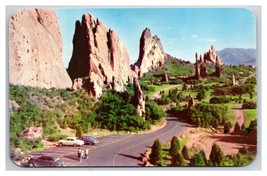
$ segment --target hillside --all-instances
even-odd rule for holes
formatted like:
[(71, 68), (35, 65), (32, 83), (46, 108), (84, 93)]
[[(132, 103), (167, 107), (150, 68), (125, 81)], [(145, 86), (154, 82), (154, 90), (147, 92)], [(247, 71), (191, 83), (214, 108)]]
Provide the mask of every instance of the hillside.
[(224, 63), (224, 64), (229, 65), (256, 65), (256, 49), (250, 49), (252, 48), (247, 49), (241, 48), (226, 48), (220, 51), (217, 51), (217, 52), (221, 59)]

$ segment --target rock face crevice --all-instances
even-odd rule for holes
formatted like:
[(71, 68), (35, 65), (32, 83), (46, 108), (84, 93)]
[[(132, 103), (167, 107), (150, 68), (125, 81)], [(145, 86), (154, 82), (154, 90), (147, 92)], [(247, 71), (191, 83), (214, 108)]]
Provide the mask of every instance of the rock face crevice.
[(102, 90), (106, 88), (113, 88), (117, 91), (124, 91), (124, 85), (128, 82), (129, 78), (133, 76), (133, 73), (130, 68), (130, 61), (128, 53), (125, 47), (117, 34), (111, 29), (107, 30), (103, 23), (99, 19), (95, 20), (91, 14), (84, 14), (81, 21), (76, 21), (75, 27), (75, 31), (73, 39), (73, 53), (67, 70), (72, 80), (79, 78), (86, 78), (86, 83), (85, 87), (90, 95), (99, 98), (102, 94)]
[(141, 78), (143, 74), (147, 72), (156, 70), (158, 68), (163, 66), (164, 64), (166, 55), (162, 46), (160, 40), (156, 35), (154, 36), (151, 35), (150, 29), (146, 28), (143, 32), (140, 39), (139, 54), (138, 60), (137, 61), (132, 68), (136, 74)]
[(62, 60), (62, 49), (63, 45), (58, 20), (55, 11), (51, 9), (23, 9), (14, 13), (11, 18), (9, 24), (9, 83), (17, 85), (24, 85), (33, 87), (48, 88), (64, 88), (71, 87), (72, 83), (64, 67)]

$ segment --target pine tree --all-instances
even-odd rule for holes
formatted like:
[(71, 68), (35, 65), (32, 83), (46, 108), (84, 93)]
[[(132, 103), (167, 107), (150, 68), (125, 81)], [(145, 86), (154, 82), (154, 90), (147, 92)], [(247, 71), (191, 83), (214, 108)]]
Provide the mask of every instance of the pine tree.
[(230, 122), (226, 122), (228, 123), (225, 123), (224, 128), (224, 134), (229, 134), (230, 132), (231, 126)]
[(169, 151), (169, 153), (172, 157), (177, 154), (180, 150), (180, 143), (179, 139), (175, 136), (173, 136), (173, 138), (171, 140), (171, 145)]
[(190, 166), (206, 166), (205, 155), (204, 157), (202, 153), (196, 153), (190, 160)]
[(219, 146), (219, 144), (218, 146), (215, 142), (212, 146), (211, 152), (209, 157), (214, 166), (220, 166), (222, 164), (224, 156), (223, 152)]
[(175, 166), (186, 166), (186, 163), (181, 153), (179, 152), (175, 154), (172, 159), (172, 165)]
[(185, 144), (182, 150), (182, 152), (183, 158), (189, 160), (190, 159), (189, 156), (189, 150), (187, 146)]
[(162, 161), (162, 149), (161, 144), (159, 140), (160, 139), (156, 139), (156, 140), (153, 144), (151, 154), (149, 156), (151, 164), (157, 165), (161, 165)]

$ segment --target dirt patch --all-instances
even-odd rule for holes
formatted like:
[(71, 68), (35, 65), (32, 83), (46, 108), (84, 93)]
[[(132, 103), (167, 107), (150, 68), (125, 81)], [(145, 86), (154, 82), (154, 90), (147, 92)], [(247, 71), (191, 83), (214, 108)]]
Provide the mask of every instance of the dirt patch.
[(239, 149), (243, 148), (244, 146), (248, 147), (249, 150), (252, 151), (256, 152), (256, 143), (252, 143), (249, 136), (243, 136), (235, 134), (225, 134), (224, 135), (222, 131), (215, 131), (211, 129), (195, 128), (193, 129), (192, 129), (187, 133), (185, 135), (187, 139), (186, 145), (190, 148), (194, 147), (198, 150), (204, 150), (205, 153), (207, 158), (209, 159), (209, 157), (211, 150), (212, 144), (215, 142), (219, 145), (224, 153), (224, 155), (232, 155), (238, 153)]

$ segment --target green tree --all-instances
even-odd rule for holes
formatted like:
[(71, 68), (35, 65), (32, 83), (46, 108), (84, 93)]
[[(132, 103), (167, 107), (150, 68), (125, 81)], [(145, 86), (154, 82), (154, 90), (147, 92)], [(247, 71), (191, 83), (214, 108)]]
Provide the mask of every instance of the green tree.
[(196, 97), (199, 101), (203, 100), (206, 96), (206, 93), (204, 89), (200, 89)]
[(162, 149), (161, 144), (159, 140), (160, 139), (156, 139), (153, 144), (152, 146), (152, 150), (150, 156), (149, 154), (150, 161), (152, 164), (157, 165), (161, 165), (162, 163)]
[(200, 153), (196, 153), (195, 156), (194, 154), (190, 160), (190, 166), (206, 166), (205, 156), (203, 156), (203, 154), (199, 152)]
[(189, 156), (189, 150), (187, 146), (185, 144), (182, 150), (182, 152), (183, 158), (189, 160), (190, 159)]
[(182, 91), (186, 91), (187, 89), (187, 85), (184, 83), (183, 82)]
[(166, 114), (164, 110), (154, 102), (152, 101), (147, 101), (145, 105), (146, 116), (146, 120), (150, 121), (150, 123), (154, 124), (158, 121), (162, 119)]
[(181, 153), (179, 152), (177, 152), (172, 158), (172, 165), (175, 166), (186, 166), (186, 162), (183, 157)]
[(224, 134), (229, 134), (231, 129), (231, 123), (230, 122), (226, 122), (224, 126)]
[(220, 147), (220, 146), (215, 143), (213, 143), (211, 151), (210, 156), (209, 155), (210, 160), (214, 166), (221, 166), (222, 162), (223, 162), (224, 156), (223, 152)]
[(173, 136), (171, 140), (171, 145), (169, 150), (169, 154), (173, 157), (180, 151), (180, 142), (178, 138), (176, 137), (178, 136)]

